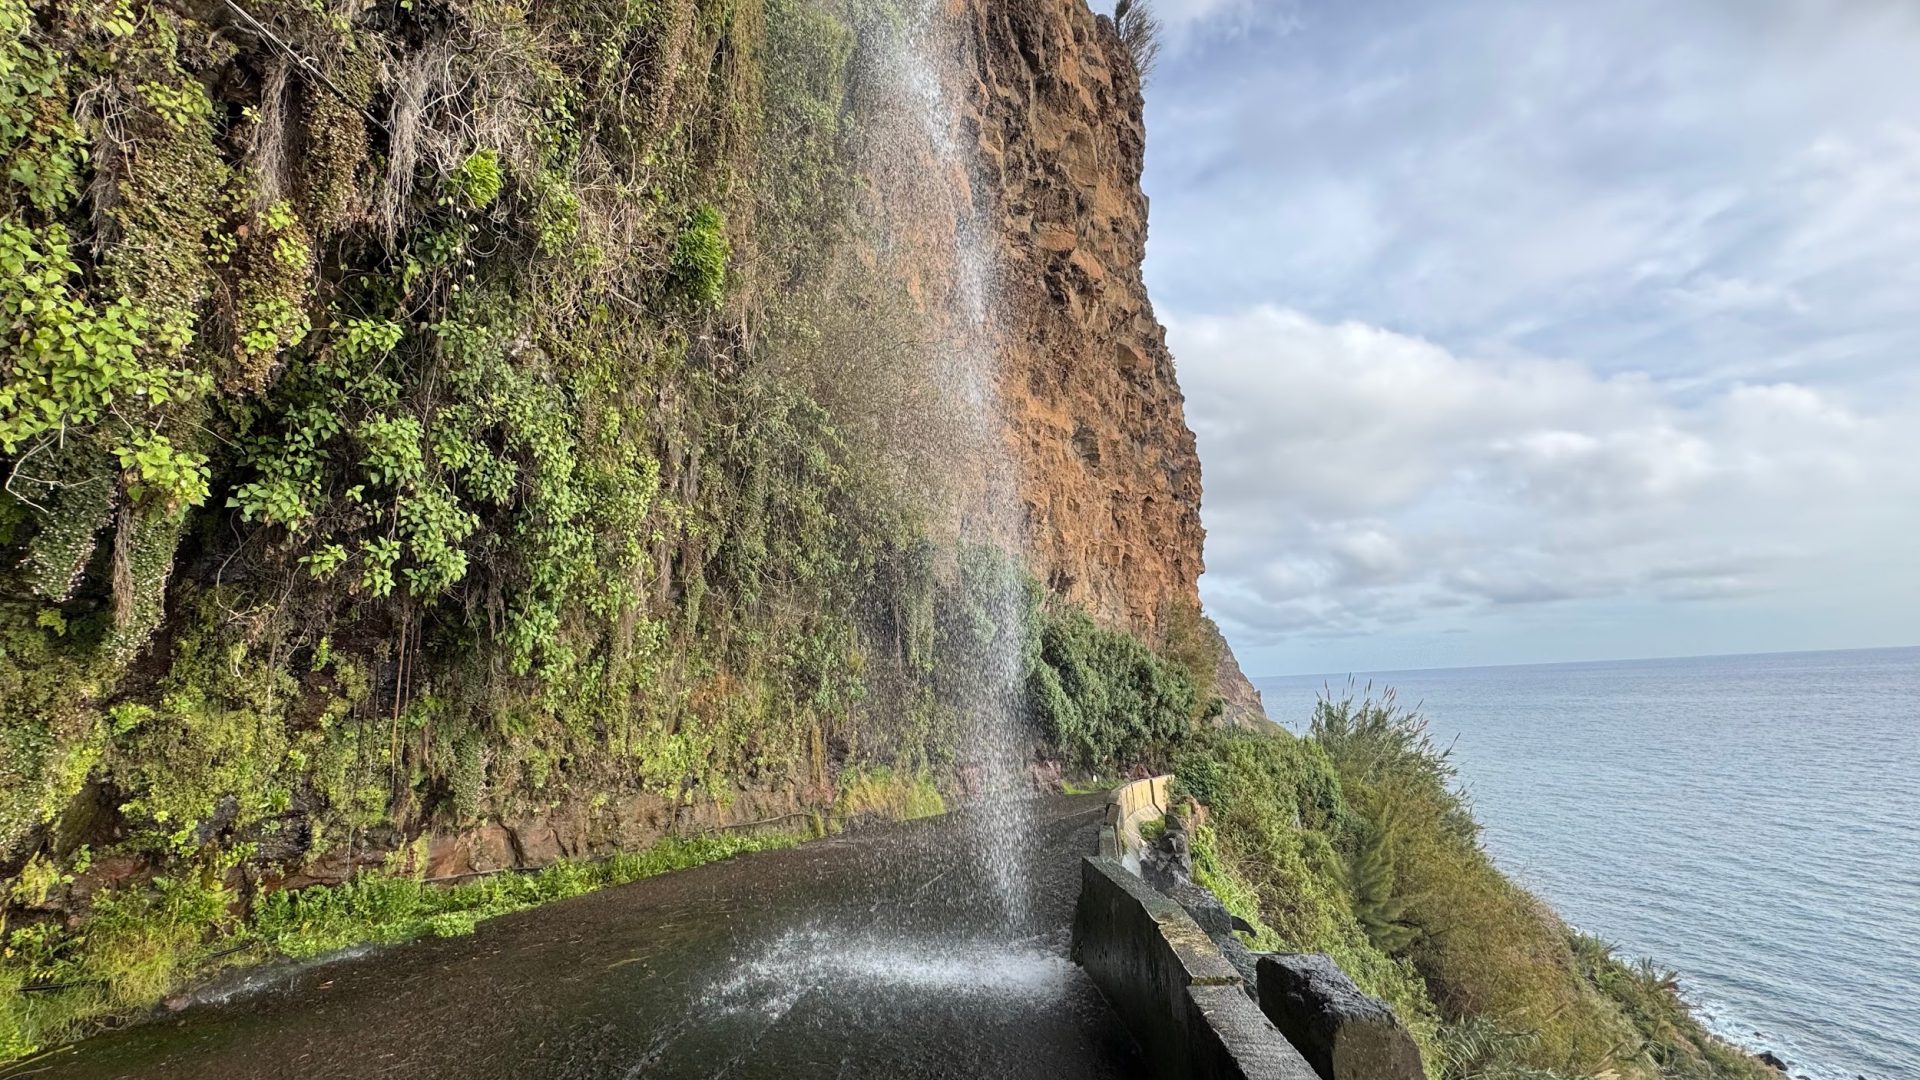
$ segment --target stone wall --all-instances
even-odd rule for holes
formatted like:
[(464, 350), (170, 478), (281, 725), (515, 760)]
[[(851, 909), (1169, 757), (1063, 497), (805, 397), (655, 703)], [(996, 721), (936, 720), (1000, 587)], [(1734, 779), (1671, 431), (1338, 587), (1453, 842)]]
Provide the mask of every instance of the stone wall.
[[(1252, 954), (1233, 932), (1250, 928), (1231, 915), (1215, 895), (1191, 880), (1181, 819), (1169, 816), (1168, 778), (1163, 776), (1122, 785), (1109, 793), (1099, 855), (1086, 859), (1073, 932), (1073, 954), (1132, 1030), (1160, 1077), (1278, 1077), (1290, 1080), (1425, 1080), (1421, 1058), (1410, 1034), (1386, 1004), (1361, 992), (1331, 958), (1322, 955)], [(1164, 816), (1170, 828), (1155, 846), (1144, 844), (1139, 827)]]
[(1092, 855), (1083, 861), (1083, 882), (1073, 930), (1074, 959), (1083, 966), (1134, 1035), (1158, 1077), (1174, 1080), (1191, 1077), (1261, 1080), (1313, 1080), (1315, 1072), (1251, 1000), (1241, 974), (1227, 962), (1185, 910), (1153, 889), (1113, 858)]

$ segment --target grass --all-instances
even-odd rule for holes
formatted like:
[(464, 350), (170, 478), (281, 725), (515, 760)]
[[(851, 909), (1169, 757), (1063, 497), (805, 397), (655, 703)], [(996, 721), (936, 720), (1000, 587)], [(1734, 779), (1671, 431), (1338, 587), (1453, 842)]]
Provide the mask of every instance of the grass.
[(794, 846), (804, 838), (795, 832), (753, 836), (720, 835), (687, 839), (667, 839), (642, 852), (618, 854), (599, 861), (561, 860), (529, 874), (504, 873), (443, 889), (409, 877), (369, 874), (342, 885), (270, 894), (257, 906), (248, 934), (273, 955), (305, 960), (358, 944), (392, 944), (424, 937), (446, 937), (467, 934), (481, 921), (615, 886), (748, 853)]
[(1063, 793), (1070, 796), (1080, 796), (1096, 794), (1105, 794), (1124, 782), (1117, 777), (1107, 777), (1096, 774), (1085, 778), (1067, 778), (1062, 781)]
[(836, 821), (857, 824), (873, 821), (905, 821), (941, 815), (947, 811), (944, 799), (930, 775), (924, 772), (902, 773), (881, 765), (864, 769), (847, 770), (841, 774), (834, 812)]
[(1178, 788), (1207, 805), (1206, 819), (1192, 835), (1197, 879), (1254, 926), (1253, 947), (1330, 954), (1364, 990), (1389, 1002), (1413, 1032), (1435, 1080), (1760, 1080), (1765, 1067), (1704, 1031), (1679, 997), (1670, 972), (1620, 961), (1605, 944), (1575, 934), (1541, 901), (1506, 878), (1489, 859), (1445, 751), (1432, 742), (1419, 715), (1388, 694), (1321, 701), (1306, 739), (1286, 734), (1223, 733), (1197, 740), (1175, 759)]

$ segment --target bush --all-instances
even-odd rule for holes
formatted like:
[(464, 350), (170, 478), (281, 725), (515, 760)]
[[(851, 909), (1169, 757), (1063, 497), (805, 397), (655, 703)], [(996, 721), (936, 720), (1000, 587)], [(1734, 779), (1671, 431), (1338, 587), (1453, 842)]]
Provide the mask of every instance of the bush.
[(1115, 10), (1115, 24), (1122, 43), (1126, 47), (1143, 84), (1147, 82), (1156, 65), (1161, 49), (1161, 24), (1152, 11), (1150, 0), (1119, 0)]
[(1175, 757), (1175, 791), (1198, 799), (1209, 808), (1208, 821), (1193, 832), (1196, 879), (1214, 891), (1230, 909), (1256, 926), (1255, 948), (1322, 953), (1332, 956), (1363, 990), (1391, 1003), (1423, 1043), (1434, 1029), (1432, 1004), (1412, 967), (1374, 945), (1356, 914), (1343, 884), (1341, 844), (1359, 824), (1344, 800), (1335, 770), (1322, 748), (1279, 730), (1271, 733), (1217, 733), (1192, 743)]
[[(1435, 745), (1417, 711), (1404, 708), (1390, 692), (1321, 700), (1310, 725), (1311, 736), (1333, 762), (1350, 805), (1375, 830), (1383, 865), (1366, 900), (1373, 914), (1387, 913), (1408, 932), (1393, 934), (1401, 952), (1422, 974), (1433, 999), (1448, 1019), (1487, 1017), (1507, 1028), (1539, 1034), (1523, 1063), (1543, 1067), (1606, 1068), (1625, 1032), (1576, 975), (1566, 929), (1548, 907), (1501, 875), (1480, 846), (1478, 829), (1463, 796), (1450, 787), (1455, 775), (1446, 751)], [(1362, 857), (1366, 836), (1347, 848), (1353, 857)]]
[(1670, 972), (1620, 962), (1604, 944), (1573, 934), (1545, 904), (1507, 879), (1489, 859), (1445, 749), (1435, 744), (1418, 712), (1370, 690), (1318, 703), (1305, 740), (1280, 732), (1218, 734), (1184, 748), (1174, 761), (1178, 790), (1208, 804), (1209, 822), (1194, 832), (1196, 877), (1257, 928), (1256, 947), (1321, 952), (1332, 956), (1364, 990), (1392, 1003), (1421, 1043), (1431, 1073), (1442, 1080), (1540, 1080), (1596, 1076), (1705, 1080), (1764, 1076), (1755, 1062), (1704, 1032), (1678, 997)]
[(1159, 656), (1130, 634), (1103, 629), (1079, 611), (1042, 613), (1037, 653), (1028, 660), (1027, 687), (1029, 708), (1039, 732), (1073, 763), (1085, 769), (1150, 760), (1190, 733), (1201, 696), (1187, 670)]

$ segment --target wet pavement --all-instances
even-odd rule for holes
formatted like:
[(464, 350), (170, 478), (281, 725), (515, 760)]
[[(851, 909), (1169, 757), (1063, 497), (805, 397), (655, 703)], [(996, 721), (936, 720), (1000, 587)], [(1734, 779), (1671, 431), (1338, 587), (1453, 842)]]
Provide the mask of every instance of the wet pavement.
[(1019, 925), (1009, 928), (986, 873), (965, 853), (972, 831), (963, 815), (874, 830), (662, 876), (484, 923), (469, 937), (413, 943), (280, 975), (269, 986), (229, 1002), (94, 1039), (32, 1068), (33, 1080), (92, 1078), (425, 1078), (429, 1080), (678, 1080), (682, 1078), (1121, 1078), (1142, 1075), (1133, 1043), (1083, 973), (1065, 958), (1081, 855), (1093, 849), (1102, 800), (1092, 797), (1039, 800), (1033, 826), (1015, 839), (1026, 863), (1027, 905)]

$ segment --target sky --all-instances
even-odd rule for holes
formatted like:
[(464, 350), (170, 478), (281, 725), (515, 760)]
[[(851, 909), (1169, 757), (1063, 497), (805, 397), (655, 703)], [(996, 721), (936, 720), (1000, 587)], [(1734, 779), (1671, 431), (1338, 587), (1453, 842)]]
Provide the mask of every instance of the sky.
[(1920, 644), (1920, 20), (1920, 6), (1900, 0), (1420, 0), (1157, 0), (1167, 44), (1148, 90), (1149, 285), (1173, 347), (1203, 461), (1208, 546), (1202, 595), (1252, 676)]

